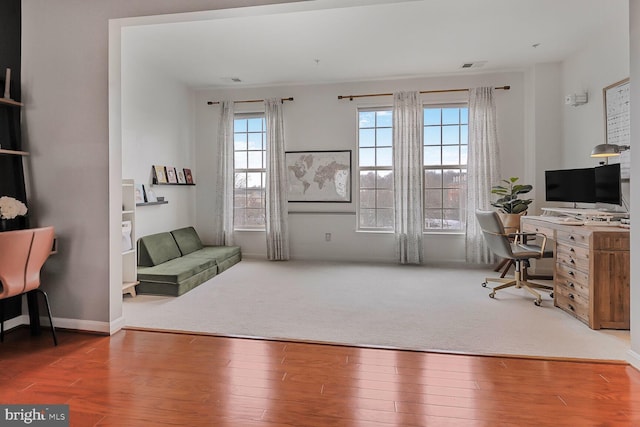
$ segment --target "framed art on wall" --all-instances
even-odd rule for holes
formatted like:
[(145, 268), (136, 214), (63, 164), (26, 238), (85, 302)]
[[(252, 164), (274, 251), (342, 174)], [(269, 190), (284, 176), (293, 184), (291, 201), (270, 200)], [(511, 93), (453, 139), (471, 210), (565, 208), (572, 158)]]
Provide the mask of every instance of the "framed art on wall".
[(351, 150), (341, 150), (339, 151), (292, 151), (284, 153), (287, 173), (288, 202), (328, 202), (351, 203)]
[(186, 184), (195, 184), (195, 183), (191, 170), (192, 169), (186, 168), (183, 169), (184, 173), (186, 182)]
[(142, 187), (144, 187), (144, 191), (146, 196), (146, 201), (149, 203), (157, 202), (158, 201), (154, 191), (146, 185)]

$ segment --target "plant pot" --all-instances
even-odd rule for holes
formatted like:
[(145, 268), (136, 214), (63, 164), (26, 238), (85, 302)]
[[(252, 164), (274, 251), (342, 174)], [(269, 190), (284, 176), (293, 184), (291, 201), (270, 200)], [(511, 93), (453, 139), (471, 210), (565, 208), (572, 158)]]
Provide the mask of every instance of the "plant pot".
[(526, 211), (518, 214), (509, 214), (502, 212), (498, 212), (498, 216), (499, 216), (503, 224), (506, 233), (517, 233), (520, 229), (520, 222), (521, 216), (526, 215)]

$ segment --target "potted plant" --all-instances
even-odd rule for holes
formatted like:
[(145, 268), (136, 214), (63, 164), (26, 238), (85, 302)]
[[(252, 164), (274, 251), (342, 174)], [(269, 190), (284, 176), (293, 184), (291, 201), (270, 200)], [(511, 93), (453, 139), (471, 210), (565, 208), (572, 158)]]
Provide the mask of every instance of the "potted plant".
[(507, 180), (501, 180), (508, 185), (496, 185), (491, 188), (491, 193), (499, 196), (498, 200), (490, 204), (499, 209), (498, 213), (506, 229), (512, 229), (519, 230), (520, 216), (525, 215), (529, 205), (534, 200), (530, 199), (521, 199), (519, 195), (529, 193), (532, 189), (532, 185), (517, 184), (519, 177), (512, 177)]

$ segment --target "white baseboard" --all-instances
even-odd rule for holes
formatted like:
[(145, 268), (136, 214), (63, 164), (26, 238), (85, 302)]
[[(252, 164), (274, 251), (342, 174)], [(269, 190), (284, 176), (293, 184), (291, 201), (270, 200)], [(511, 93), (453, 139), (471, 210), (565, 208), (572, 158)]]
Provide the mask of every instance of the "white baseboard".
[[(97, 321), (73, 319), (53, 317), (53, 322), (56, 328), (92, 332), (108, 335), (112, 335), (121, 329), (125, 326), (125, 320), (122, 316), (111, 323)], [(21, 315), (9, 320), (8, 319), (4, 324), (5, 331), (21, 325), (29, 325), (29, 315)], [(40, 316), (40, 324), (44, 326), (50, 326), (49, 321), (47, 316)]]
[(639, 370), (640, 370), (640, 354), (630, 349), (627, 353), (627, 361), (634, 367)]

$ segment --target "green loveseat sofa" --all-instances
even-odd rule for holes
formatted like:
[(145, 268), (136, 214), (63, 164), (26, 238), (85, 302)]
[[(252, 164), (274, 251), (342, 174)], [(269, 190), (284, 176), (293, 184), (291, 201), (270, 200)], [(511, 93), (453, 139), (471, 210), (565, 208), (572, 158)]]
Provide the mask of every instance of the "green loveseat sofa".
[(138, 259), (137, 276), (139, 283), (136, 290), (141, 294), (148, 294), (178, 296), (185, 293), (232, 266), (241, 260), (241, 251), (239, 246), (204, 246), (201, 241), (194, 227), (184, 227), (176, 230), (149, 235), (139, 238), (137, 242)]

